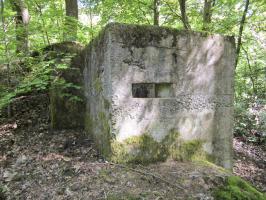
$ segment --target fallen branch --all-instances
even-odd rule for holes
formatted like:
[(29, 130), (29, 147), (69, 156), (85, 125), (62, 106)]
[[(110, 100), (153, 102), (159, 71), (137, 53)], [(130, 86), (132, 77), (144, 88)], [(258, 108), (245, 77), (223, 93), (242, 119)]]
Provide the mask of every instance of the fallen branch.
[(127, 169), (138, 173), (144, 175), (148, 175), (167, 184), (172, 187), (173, 187), (184, 190), (186, 189), (178, 185), (174, 184), (163, 178), (157, 175), (144, 171), (132, 168), (125, 165), (113, 163), (108, 163), (111, 165), (117, 166), (121, 168)]

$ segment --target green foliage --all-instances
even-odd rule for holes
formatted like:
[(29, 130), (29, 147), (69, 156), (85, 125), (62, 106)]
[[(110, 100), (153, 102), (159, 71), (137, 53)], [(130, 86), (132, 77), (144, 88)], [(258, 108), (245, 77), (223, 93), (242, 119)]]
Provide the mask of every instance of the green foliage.
[[(55, 86), (60, 87), (62, 91), (66, 91), (66, 89), (73, 89), (80, 90), (81, 87), (71, 82), (67, 82), (63, 79), (59, 78), (61, 71), (66, 69), (69, 67), (70, 61), (73, 55), (63, 55), (64, 57), (58, 61), (58, 55), (61, 55), (57, 53), (54, 59), (47, 60), (47, 54), (44, 55), (37, 58), (26, 57), (21, 61), (21, 65), (27, 66), (28, 73), (21, 75), (21, 81), (17, 84), (15, 88), (5, 88), (6, 90), (0, 97), (0, 109), (10, 103), (14, 97), (24, 95), (30, 93), (35, 93), (47, 91), (50, 87), (52, 82), (53, 82)], [(62, 96), (66, 96), (72, 101), (83, 101), (78, 96), (72, 95), (66, 92), (61, 94)]]
[(220, 200), (265, 200), (266, 198), (265, 194), (263, 194), (258, 191), (254, 188), (248, 183), (239, 177), (235, 176), (231, 176), (227, 178), (227, 180), (225, 186), (220, 187), (216, 189), (215, 190), (213, 193), (215, 199)]
[(0, 184), (0, 200), (5, 200), (6, 198), (5, 191), (4, 186), (3, 188)]
[(252, 100), (248, 99), (249, 100), (244, 100), (247, 102), (242, 102), (236, 103), (235, 108), (235, 125), (234, 132), (235, 136), (242, 137), (244, 137), (247, 141), (252, 142), (261, 143), (265, 143), (266, 141), (266, 114), (265, 101), (256, 100)]
[[(64, 97), (68, 97), (66, 98), (70, 101), (77, 102), (82, 102), (83, 100), (78, 96), (74, 95), (67, 91), (74, 89), (75, 90), (80, 90), (81, 88), (82, 87), (71, 82), (66, 82), (65, 79), (58, 77), (56, 77), (51, 79), (53, 79), (52, 87), (56, 88), (56, 90), (59, 94), (58, 95), (63, 98)], [(61, 67), (60, 69), (62, 69)]]
[(41, 61), (43, 62), (34, 61), (30, 58), (25, 58), (24, 62), (23, 60), (24, 65), (28, 66), (30, 72), (26, 73), (25, 75), (21, 75), (21, 79), (22, 79), (19, 83), (14, 89), (12, 88), (6, 88), (7, 92), (3, 93), (4, 94), (0, 96), (0, 109), (4, 106), (11, 102), (14, 97), (32, 92), (40, 92), (45, 90), (48, 88), (51, 78), (51, 70), (52, 72), (51, 65), (55, 62), (53, 61)]

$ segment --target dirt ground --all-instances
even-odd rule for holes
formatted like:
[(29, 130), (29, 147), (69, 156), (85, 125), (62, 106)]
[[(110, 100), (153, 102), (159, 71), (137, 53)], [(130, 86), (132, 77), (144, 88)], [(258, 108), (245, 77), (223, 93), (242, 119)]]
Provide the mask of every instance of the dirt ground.
[[(30, 199), (34, 200), (69, 199), (107, 199), (111, 200), (122, 199), (150, 199), (154, 200), (165, 199), (193, 199), (212, 200), (212, 189), (222, 184), (230, 173), (212, 165), (201, 162), (177, 162), (169, 160), (169, 162), (153, 164), (146, 166), (136, 165), (128, 166), (115, 164), (104, 161), (95, 149), (93, 141), (81, 130), (65, 130), (57, 131), (49, 129), (48, 98), (46, 94), (32, 96), (20, 97), (12, 105), (13, 117), (7, 121), (4, 115), (0, 115), (0, 187), (4, 191), (0, 192), (0, 199), (3, 192), (2, 199)], [(266, 192), (266, 182), (265, 177), (266, 159), (265, 146), (256, 146), (242, 142), (238, 139), (234, 139), (235, 163), (233, 173), (240, 176), (254, 184), (260, 190)]]

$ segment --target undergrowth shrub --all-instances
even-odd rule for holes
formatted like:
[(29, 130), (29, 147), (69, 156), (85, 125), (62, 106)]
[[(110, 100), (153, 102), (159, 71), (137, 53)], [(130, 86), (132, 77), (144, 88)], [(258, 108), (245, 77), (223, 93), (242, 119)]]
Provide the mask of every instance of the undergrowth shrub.
[[(4, 107), (11, 103), (13, 98), (23, 95), (31, 93), (40, 93), (48, 90), (51, 85), (51, 82), (58, 76), (60, 76), (60, 71), (69, 67), (72, 58), (73, 58), (74, 54), (64, 54), (62, 55), (58, 53), (51, 57), (47, 58), (47, 55), (39, 56), (38, 58), (28, 57), (24, 58), (22, 62), (26, 70), (25, 74), (21, 75), (21, 80), (16, 86), (12, 88), (4, 87), (1, 88), (0, 101), (0, 111)], [(71, 83), (64, 82), (66, 83), (60, 83), (66, 85), (63, 87), (76, 87)]]
[(266, 101), (262, 99), (256, 99), (256, 100), (244, 102), (239, 102), (235, 104), (235, 114), (234, 118), (235, 122), (234, 131), (234, 136), (243, 138), (247, 141), (250, 142), (261, 143), (265, 143), (266, 141)]

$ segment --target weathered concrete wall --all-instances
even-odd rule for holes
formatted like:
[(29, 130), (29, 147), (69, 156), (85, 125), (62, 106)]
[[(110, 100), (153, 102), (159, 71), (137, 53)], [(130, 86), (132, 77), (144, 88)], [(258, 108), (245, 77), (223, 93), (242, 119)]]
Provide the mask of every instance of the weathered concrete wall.
[[(85, 101), (83, 89), (83, 77), (82, 73), (84, 65), (83, 59), (84, 60), (82, 51), (84, 47), (80, 44), (75, 42), (61, 42), (63, 43), (58, 43), (48, 46), (43, 49), (43, 53), (46, 60), (51, 60), (56, 58), (55, 65), (60, 64), (65, 64), (69, 67), (65, 69), (56, 69), (56, 72), (53, 73), (54, 80), (51, 85), (49, 94), (50, 100), (50, 104), (49, 111), (50, 109), (51, 127), (54, 129), (82, 128), (84, 128)], [(75, 56), (69, 61), (64, 60), (68, 56)]]
[(168, 156), (177, 159), (191, 159), (199, 156), (203, 156), (226, 168), (231, 168), (232, 164), (231, 142), (232, 144), (233, 85), (235, 50), (233, 38), (216, 35), (208, 35), (201, 33), (190, 32), (150, 26), (141, 26), (114, 24), (110, 24), (102, 33), (88, 48), (88, 58), (85, 67), (84, 74), (88, 120), (87, 125), (99, 144), (100, 148), (105, 156), (116, 161), (141, 162), (167, 159)]
[(83, 73), (84, 77), (85, 91), (85, 96), (87, 100), (86, 105), (85, 128), (89, 134), (92, 134), (98, 147), (103, 155), (108, 156), (111, 152), (111, 125), (110, 121), (111, 117), (111, 99), (112, 93), (111, 84), (111, 64), (110, 66), (111, 43), (110, 43), (107, 30), (105, 30), (84, 50), (85, 60), (85, 67)]

